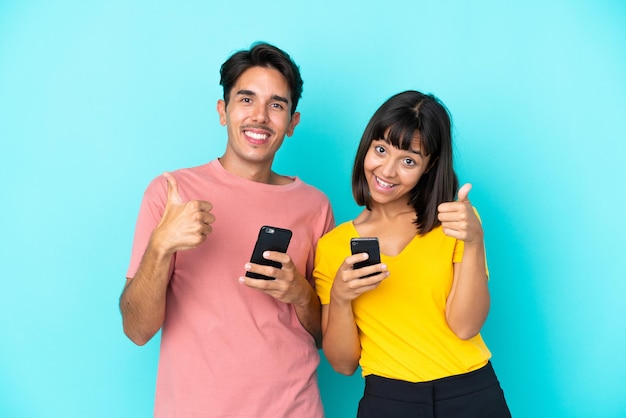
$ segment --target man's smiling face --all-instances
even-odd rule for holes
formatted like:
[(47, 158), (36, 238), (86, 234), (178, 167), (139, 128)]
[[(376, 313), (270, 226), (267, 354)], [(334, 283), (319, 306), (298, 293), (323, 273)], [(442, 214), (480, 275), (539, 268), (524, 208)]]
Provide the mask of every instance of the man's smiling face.
[(238, 79), (229, 94), (228, 106), (223, 100), (219, 100), (217, 107), (221, 124), (227, 126), (228, 136), (228, 143), (226, 151), (221, 160), (225, 166), (234, 164), (271, 165), (275, 154), (282, 144), (285, 135), (291, 136), (300, 118), (298, 111), (291, 116), (291, 95), (287, 82), (280, 72), (273, 68), (256, 66), (244, 71)]

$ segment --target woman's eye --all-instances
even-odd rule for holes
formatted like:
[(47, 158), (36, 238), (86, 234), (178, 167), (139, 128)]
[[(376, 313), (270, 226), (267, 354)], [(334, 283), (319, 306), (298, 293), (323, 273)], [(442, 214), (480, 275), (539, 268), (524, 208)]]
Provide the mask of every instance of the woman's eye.
[(379, 145), (375, 146), (375, 148), (376, 152), (381, 153), (381, 154), (385, 152), (385, 148), (383, 146)]
[(413, 160), (409, 158), (405, 158), (407, 159), (404, 159), (404, 164), (408, 166), (415, 166), (416, 164), (417, 163)]

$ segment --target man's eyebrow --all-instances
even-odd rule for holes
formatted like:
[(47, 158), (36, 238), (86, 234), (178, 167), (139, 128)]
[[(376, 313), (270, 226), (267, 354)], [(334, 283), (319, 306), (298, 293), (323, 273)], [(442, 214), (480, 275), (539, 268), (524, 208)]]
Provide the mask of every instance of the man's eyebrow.
[(274, 95), (271, 97), (275, 100), (283, 102), (286, 104), (289, 104), (289, 102), (287, 98), (278, 95)]
[[(255, 91), (243, 89), (236, 92), (237, 95), (256, 96), (256, 95)], [(286, 103), (284, 104), (289, 104), (289, 100), (286, 98), (282, 96), (278, 95), (273, 95), (271, 99), (279, 101)]]
[(237, 94), (240, 95), (244, 95), (255, 96), (256, 94), (256, 93), (250, 90), (245, 90), (244, 89), (237, 91), (236, 95)]

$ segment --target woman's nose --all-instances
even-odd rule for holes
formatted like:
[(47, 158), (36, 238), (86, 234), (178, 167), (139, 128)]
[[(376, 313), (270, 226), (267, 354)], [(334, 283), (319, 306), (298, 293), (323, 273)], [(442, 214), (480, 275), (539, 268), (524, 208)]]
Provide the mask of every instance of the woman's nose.
[(386, 159), (382, 164), (382, 168), (381, 172), (383, 175), (387, 177), (391, 177), (395, 175), (396, 170), (395, 163), (392, 159)]

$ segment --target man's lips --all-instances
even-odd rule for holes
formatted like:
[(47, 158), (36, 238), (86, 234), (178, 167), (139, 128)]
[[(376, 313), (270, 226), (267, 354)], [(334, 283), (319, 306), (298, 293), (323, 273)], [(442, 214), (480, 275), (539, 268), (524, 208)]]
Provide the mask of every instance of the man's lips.
[(254, 140), (265, 140), (271, 136), (275, 134), (275, 131), (269, 127), (264, 125), (243, 125), (242, 128), (243, 133), (248, 137), (252, 138)]
[(270, 135), (266, 133), (259, 133), (247, 130), (244, 130), (244, 135), (245, 133), (246, 137), (250, 138), (256, 141), (263, 141), (267, 139)]

